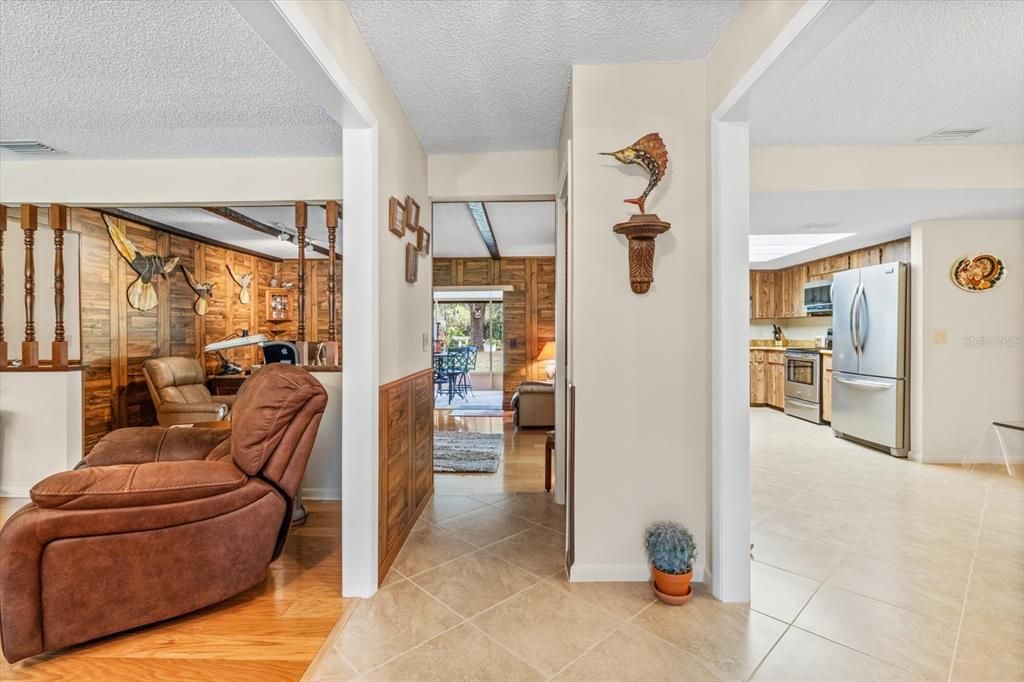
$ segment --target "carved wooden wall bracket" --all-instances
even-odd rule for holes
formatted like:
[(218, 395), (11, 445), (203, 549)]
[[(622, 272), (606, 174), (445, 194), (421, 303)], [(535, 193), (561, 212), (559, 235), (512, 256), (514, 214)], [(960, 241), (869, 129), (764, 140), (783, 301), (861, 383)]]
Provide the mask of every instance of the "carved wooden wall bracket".
[(647, 293), (654, 279), (653, 275), (655, 248), (655, 238), (670, 229), (670, 223), (661, 221), (656, 214), (639, 214), (633, 216), (626, 222), (616, 224), (613, 229), (615, 233), (624, 235), (628, 238), (629, 256), (629, 277), (632, 291), (637, 294)]

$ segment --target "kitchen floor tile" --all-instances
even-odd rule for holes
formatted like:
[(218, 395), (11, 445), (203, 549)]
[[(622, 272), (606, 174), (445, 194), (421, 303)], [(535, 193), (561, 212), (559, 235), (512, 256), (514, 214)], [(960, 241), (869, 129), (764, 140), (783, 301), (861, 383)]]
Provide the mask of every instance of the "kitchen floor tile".
[(564, 573), (565, 561), (565, 536), (545, 528), (535, 526), (525, 531), (512, 536), (485, 548), (486, 551), (538, 576), (543, 578), (558, 572)]
[(426, 526), (411, 532), (394, 562), (394, 568), (405, 576), (412, 576), (475, 550), (474, 546), (439, 528), (432, 526)]
[(537, 582), (539, 578), (505, 561), (483, 551), (478, 550), (416, 576), (413, 580), (418, 585), (465, 618), (469, 618)]
[(757, 561), (777, 567), (816, 581), (823, 581), (838, 564), (847, 551), (845, 547), (836, 545), (819, 543), (767, 530), (759, 526), (752, 530), (751, 539), (754, 546), (752, 552), (753, 558)]
[(527, 529), (535, 527), (532, 523), (510, 513), (492, 506), (487, 507), (466, 513), (439, 523), (439, 527), (478, 547), (483, 547), (499, 541), (509, 536)]
[(598, 607), (623, 620), (627, 621), (656, 600), (651, 582), (608, 582), (570, 583), (562, 573), (548, 578), (548, 582)]
[(752, 679), (761, 682), (866, 682), (915, 679), (910, 673), (864, 654), (792, 626), (761, 664)]
[(787, 623), (791, 623), (818, 588), (821, 583), (771, 566), (754, 561), (751, 565), (751, 599), (750, 608)]

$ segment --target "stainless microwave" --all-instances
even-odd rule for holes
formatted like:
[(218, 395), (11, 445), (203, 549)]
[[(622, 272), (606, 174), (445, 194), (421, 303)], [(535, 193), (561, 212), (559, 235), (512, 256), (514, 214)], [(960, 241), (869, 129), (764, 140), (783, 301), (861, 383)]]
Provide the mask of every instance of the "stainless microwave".
[(803, 304), (805, 315), (832, 315), (833, 309), (831, 293), (832, 285), (832, 280), (818, 280), (805, 283), (803, 291)]

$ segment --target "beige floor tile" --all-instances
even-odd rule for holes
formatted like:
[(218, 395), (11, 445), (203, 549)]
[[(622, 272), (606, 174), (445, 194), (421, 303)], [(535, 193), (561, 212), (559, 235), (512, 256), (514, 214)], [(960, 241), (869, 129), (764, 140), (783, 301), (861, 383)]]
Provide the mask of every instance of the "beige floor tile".
[(914, 678), (910, 673), (866, 655), (794, 627), (789, 629), (780, 641), (764, 660), (752, 679), (764, 682), (868, 682), (894, 680), (908, 680)]
[(845, 547), (814, 542), (763, 529), (759, 526), (751, 530), (751, 539), (754, 545), (753, 556), (755, 560), (780, 568), (817, 581), (823, 581), (838, 564), (847, 551)]
[(1024, 564), (978, 556), (973, 565), (964, 609), (963, 624), (965, 628), (989, 628), (1003, 626), (1009, 630), (1024, 631)]
[(428, 503), (423, 512), (422, 517), (432, 523), (436, 523), (455, 516), (484, 507), (485, 503), (469, 496), (455, 495), (435, 495)]
[(357, 671), (365, 673), (395, 656), (459, 623), (460, 617), (409, 581), (404, 581), (380, 590), (371, 598), (362, 601), (357, 607), (339, 636), (336, 647)]
[(508, 649), (547, 676), (553, 675), (606, 636), (620, 622), (614, 617), (552, 585), (542, 582), (477, 616), (472, 622)]
[(626, 623), (595, 647), (576, 660), (557, 676), (555, 680), (574, 680), (599, 682), (711, 680), (719, 679), (714, 669), (697, 657), (680, 650), (635, 626)]
[(816, 512), (801, 511), (783, 507), (768, 515), (758, 524), (757, 528), (780, 533), (824, 544), (846, 546), (859, 537), (863, 529), (863, 525), (859, 523), (855, 516), (832, 509), (822, 509)]
[(753, 481), (751, 487), (751, 496), (752, 502), (757, 502), (775, 505), (782, 506), (798, 495), (802, 491), (770, 483)]
[(792, 622), (820, 585), (819, 582), (756, 561), (751, 563), (751, 608), (764, 614), (788, 623)]
[(473, 498), (488, 504), (496, 505), (509, 499), (516, 494), (512, 492), (494, 492), (496, 493), (471, 494)]
[(413, 581), (465, 618), (469, 618), (537, 582), (537, 577), (505, 561), (483, 551), (477, 551), (454, 560), (417, 576)]
[(441, 681), (447, 682), (497, 680), (543, 680), (541, 674), (522, 660), (510, 653), (470, 623), (464, 623), (411, 650), (366, 675), (366, 680)]
[[(973, 558), (973, 545), (969, 537), (951, 535), (945, 538), (924, 535), (916, 536), (911, 533), (905, 533), (896, 525), (887, 531), (879, 530), (864, 535), (851, 547), (850, 554), (871, 556), (885, 563), (914, 568), (929, 572), (940, 571), (954, 572), (966, 575), (970, 569)], [(950, 542), (951, 537), (958, 540)]]
[(817, 593), (799, 616), (795, 624), (801, 628), (930, 679), (944, 679), (949, 672), (958, 625), (915, 613), (902, 608), (825, 584)]
[(570, 583), (562, 573), (548, 578), (548, 582), (565, 590), (574, 596), (581, 598), (621, 619), (628, 620), (655, 601), (652, 585), (648, 582), (604, 582)]
[(756, 526), (770, 514), (781, 507), (777, 505), (751, 500), (751, 528)]
[(890, 490), (861, 485), (833, 477), (826, 477), (809, 487), (807, 492), (822, 494), (844, 499), (854, 502), (861, 502), (873, 504), (883, 504), (889, 501), (894, 493)]
[(535, 527), (531, 523), (519, 517), (492, 506), (488, 506), (439, 523), (440, 527), (479, 547), (486, 546), (529, 528)]
[(973, 682), (987, 681), (996, 682), (1005, 682), (1011, 680), (1024, 680), (1024, 630), (1018, 624), (1011, 624), (1004, 621), (998, 621), (962, 627), (958, 641), (956, 659), (953, 665), (952, 679)]
[(394, 567), (404, 576), (412, 576), (475, 550), (474, 546), (451, 534), (437, 527), (429, 526), (411, 532), (394, 562)]
[(550, 493), (540, 493), (536, 494), (519, 494), (497, 505), (499, 508), (561, 533), (565, 532), (566, 509), (564, 505), (558, 505), (554, 500), (554, 495)]
[(682, 606), (677, 607), (656, 603), (643, 611), (632, 622), (652, 634), (703, 660), (723, 679), (747, 679), (760, 661), (780, 637), (786, 628), (784, 623), (749, 609), (746, 604), (726, 604), (718, 601), (699, 588), (691, 600)]
[(342, 657), (337, 651), (332, 649), (320, 661), (315, 670), (308, 670), (303, 679), (308, 682), (347, 682), (359, 679), (359, 675)]
[(379, 587), (382, 588), (401, 581), (406, 578), (402, 575), (393, 566), (388, 572)]
[(548, 529), (537, 526), (487, 547), (486, 551), (538, 576), (546, 577), (558, 572), (564, 572), (565, 560), (565, 536)]
[(899, 564), (882, 561), (874, 556), (854, 551), (848, 554), (828, 578), (828, 584), (896, 605), (917, 613), (955, 623), (959, 621), (967, 588), (967, 573), (943, 568), (936, 569), (925, 564)]
[(1024, 535), (1019, 528), (1000, 524), (993, 522), (983, 523), (978, 540), (977, 554), (990, 558), (1024, 563)]

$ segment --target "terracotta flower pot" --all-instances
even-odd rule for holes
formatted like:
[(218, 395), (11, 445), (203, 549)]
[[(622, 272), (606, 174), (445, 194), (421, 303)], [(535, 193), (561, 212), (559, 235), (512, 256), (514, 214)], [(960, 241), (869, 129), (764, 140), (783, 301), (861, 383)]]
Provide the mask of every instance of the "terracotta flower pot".
[(663, 602), (674, 605), (679, 605), (689, 600), (693, 591), (691, 586), (692, 570), (684, 574), (673, 574), (664, 572), (652, 566), (656, 594)]

